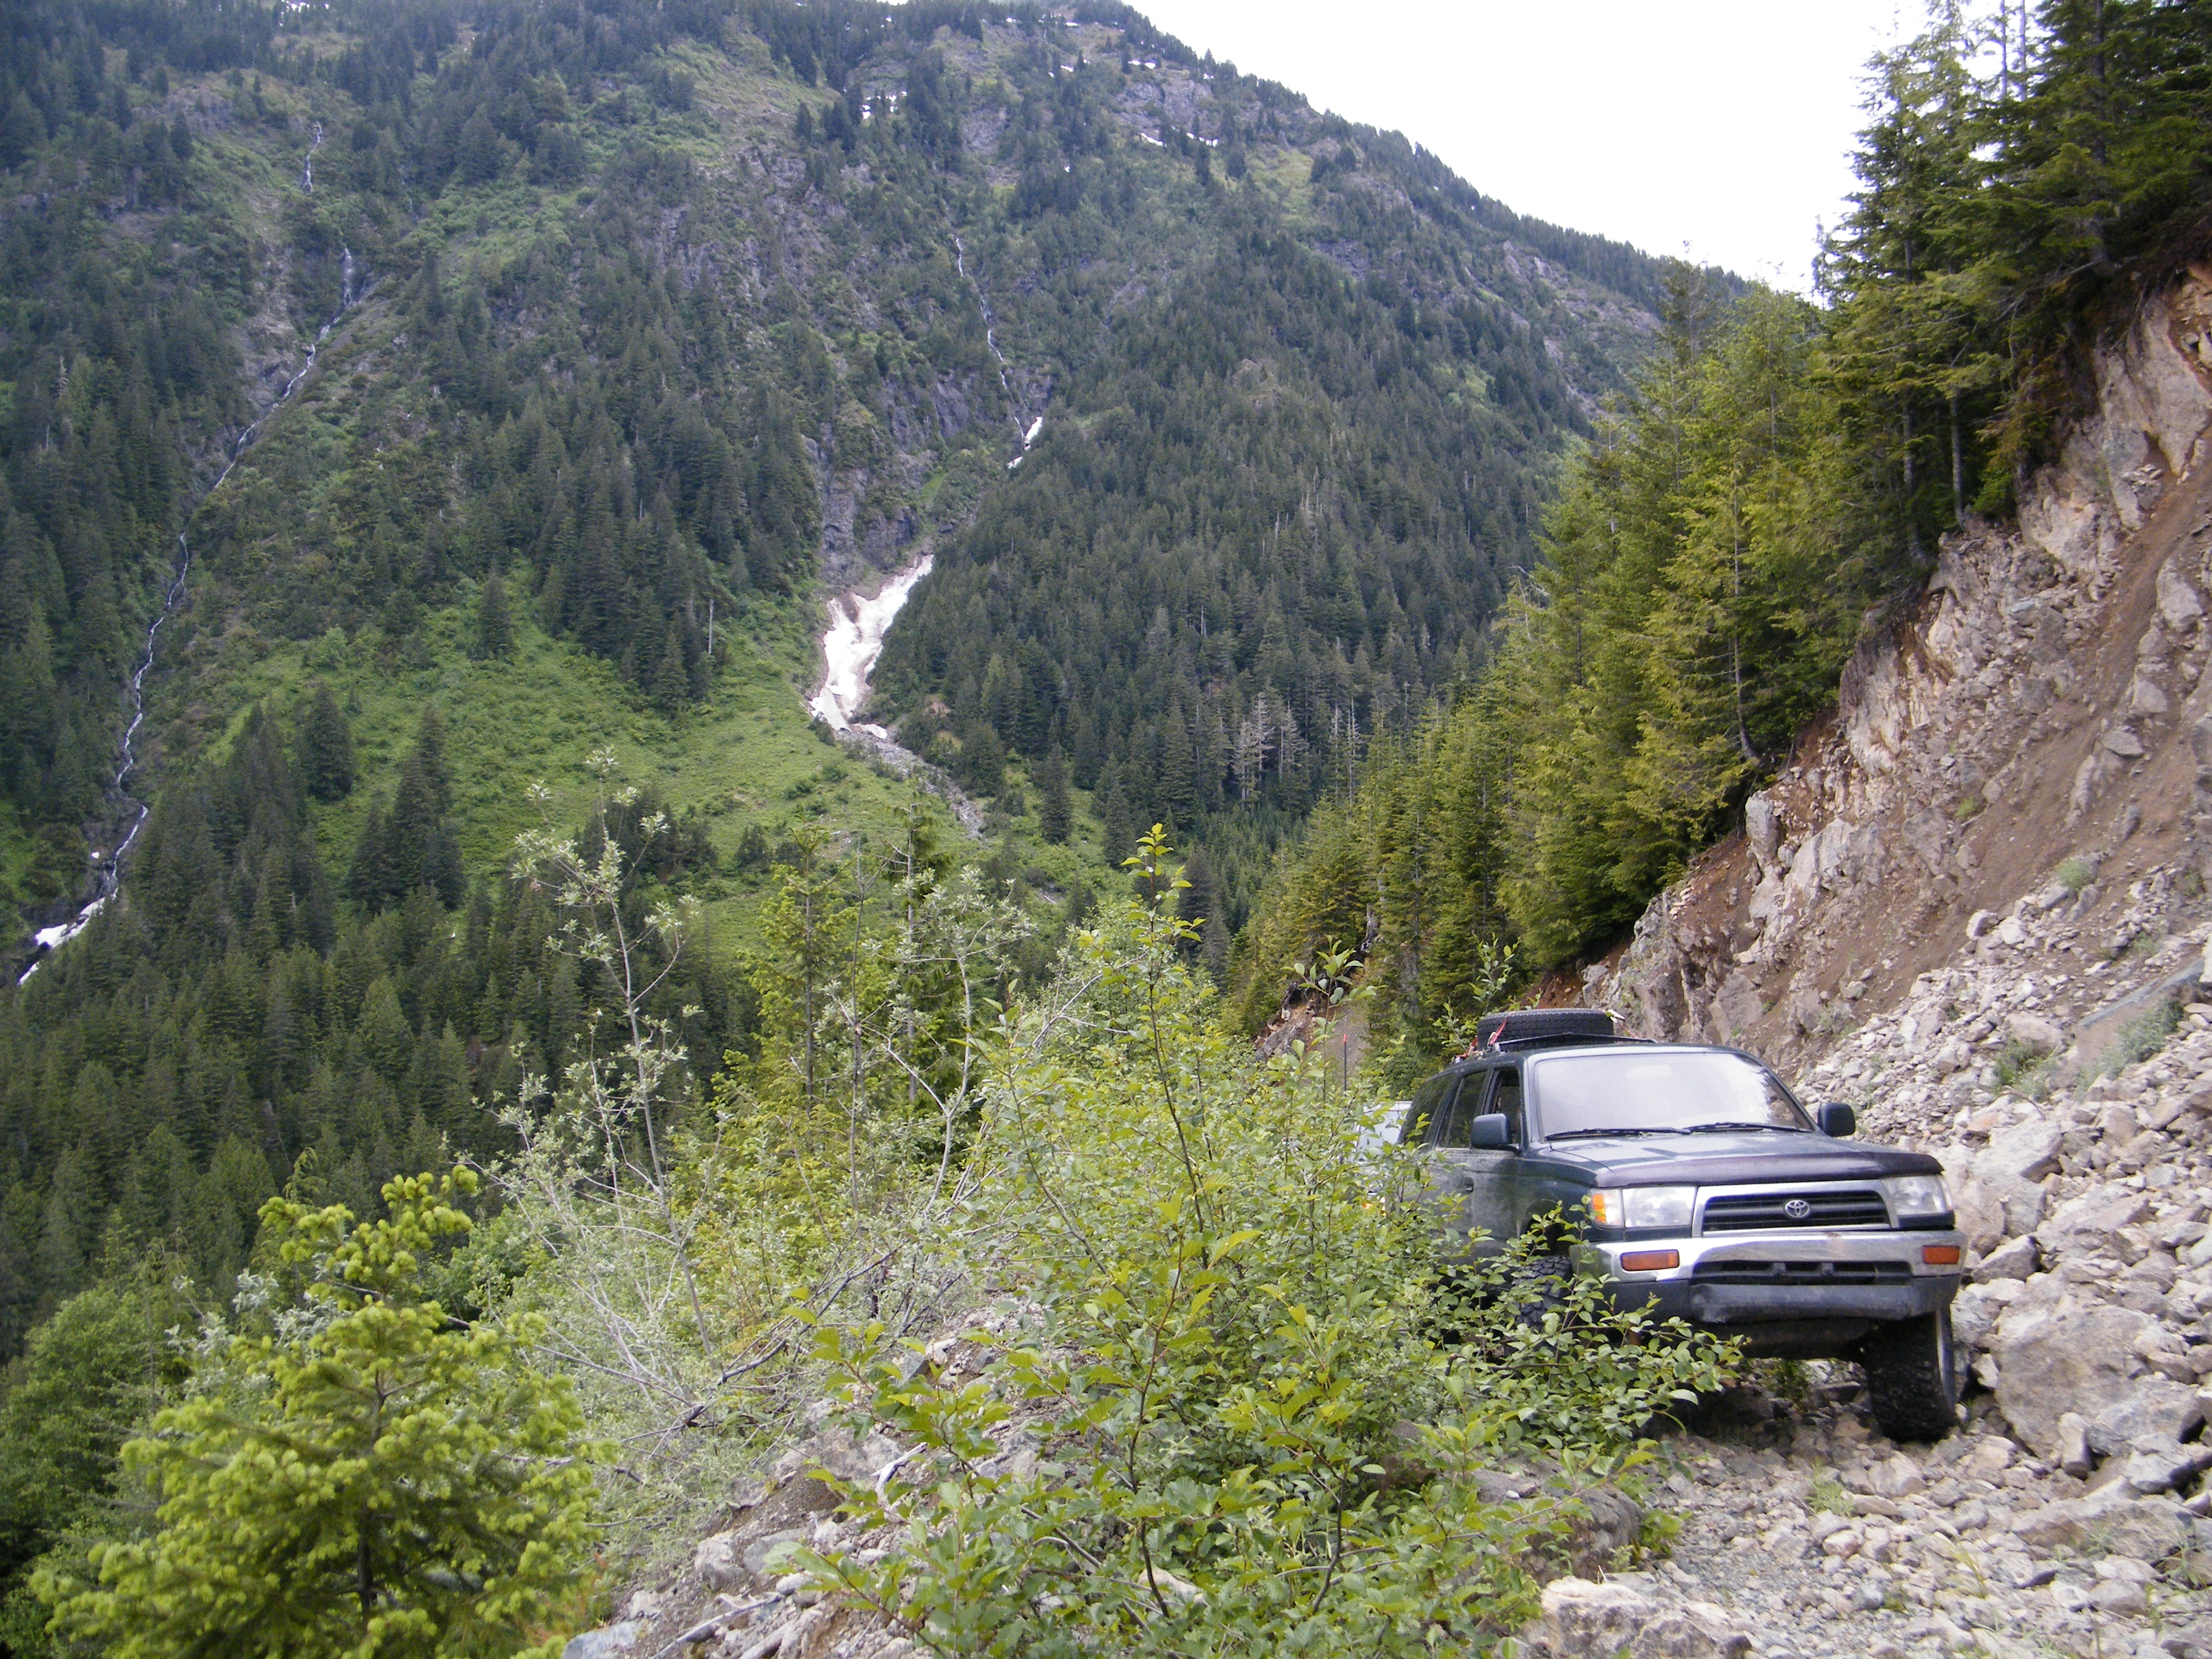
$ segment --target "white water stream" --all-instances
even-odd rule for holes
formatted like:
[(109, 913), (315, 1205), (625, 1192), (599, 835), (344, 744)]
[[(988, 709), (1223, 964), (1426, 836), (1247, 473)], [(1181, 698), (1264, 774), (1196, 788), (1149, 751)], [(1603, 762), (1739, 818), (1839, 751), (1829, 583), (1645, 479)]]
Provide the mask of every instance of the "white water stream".
[[(50, 953), (82, 933), (119, 889), (123, 860), (143, 830), (151, 811), (149, 803), (130, 793), (126, 786), (137, 764), (134, 741), (146, 715), (144, 684), (155, 665), (159, 631), (185, 599), (192, 552), (186, 531), (180, 529), (176, 538), (178, 552), (173, 575), (161, 604), (148, 626), (142, 655), (127, 684), (132, 713), (122, 736), (110, 793), (130, 814), (129, 829), (110, 853), (92, 852), (95, 896), (68, 921), (35, 932), (36, 955), (19, 977), (18, 983), (29, 980)], [(298, 370), (290, 376), (271, 405), (240, 431), (228, 447), (223, 466), (210, 484), (186, 506), (183, 521), (187, 526), (201, 505), (226, 481), (247, 448), (257, 440), (265, 422), (290, 400), (315, 365), (321, 345), (356, 300), (356, 264), (349, 247), (342, 252), (340, 307), (319, 329)]]
[[(851, 731), (870, 694), (869, 676), (881, 655), (885, 634), (915, 586), (933, 567), (933, 555), (925, 554), (890, 577), (872, 598), (855, 592), (840, 596), (830, 605), (831, 622), (821, 641), (826, 677), (809, 706), (812, 712), (841, 734)], [(887, 739), (890, 735), (878, 726), (863, 726), (870, 735)]]

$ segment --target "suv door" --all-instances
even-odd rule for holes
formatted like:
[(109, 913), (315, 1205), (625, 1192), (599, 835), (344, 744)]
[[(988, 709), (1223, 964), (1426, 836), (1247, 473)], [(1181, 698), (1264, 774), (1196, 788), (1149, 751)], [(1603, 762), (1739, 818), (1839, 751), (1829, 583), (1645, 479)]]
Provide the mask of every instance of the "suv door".
[[(1497, 1255), (1521, 1228), (1517, 1148), (1476, 1151), (1471, 1145), (1473, 1121), (1483, 1113), (1502, 1109), (1499, 1079), (1510, 1077), (1513, 1103), (1518, 1108), (1518, 1071), (1501, 1067), (1468, 1073), (1444, 1112), (1439, 1115), (1430, 1143), (1429, 1185), (1443, 1201), (1448, 1229), (1484, 1235), (1469, 1240), (1466, 1255), (1478, 1257)], [(1509, 1118), (1509, 1136), (1517, 1141), (1522, 1126), (1516, 1115)]]

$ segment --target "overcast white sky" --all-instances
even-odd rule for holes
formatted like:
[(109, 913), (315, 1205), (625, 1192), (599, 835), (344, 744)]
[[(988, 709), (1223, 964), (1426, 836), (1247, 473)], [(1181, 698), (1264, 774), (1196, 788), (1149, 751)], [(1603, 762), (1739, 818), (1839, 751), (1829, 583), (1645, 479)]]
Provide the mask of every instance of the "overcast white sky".
[(1870, 54), (1918, 31), (1923, 0), (1574, 0), (1574, 3), (1395, 0), (1134, 0), (1139, 9), (1194, 49), (1233, 61), (1240, 71), (1278, 81), (1352, 120), (1400, 131), (1437, 155), (1476, 188), (1522, 213), (1628, 241), (1656, 254), (1680, 252), (1800, 290), (1808, 287), (1816, 222), (1835, 224), (1852, 183), (1848, 156), (1860, 119), (1861, 75)]

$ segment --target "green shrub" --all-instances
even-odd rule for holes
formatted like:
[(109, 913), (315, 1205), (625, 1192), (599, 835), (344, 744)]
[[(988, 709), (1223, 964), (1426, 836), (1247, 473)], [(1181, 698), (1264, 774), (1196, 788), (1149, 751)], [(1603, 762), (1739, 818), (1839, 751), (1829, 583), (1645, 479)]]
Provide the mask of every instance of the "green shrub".
[(2070, 895), (2078, 896), (2094, 881), (2097, 872), (2097, 865), (2088, 859), (2078, 855), (2069, 857), (2060, 864), (2054, 873), (2054, 880)]
[(2122, 1026), (2112, 1047), (2099, 1063), (2098, 1075), (2111, 1075), (2157, 1054), (2179, 1028), (2182, 1012), (2179, 1005), (2167, 998), (2146, 1012)]
[(2042, 1051), (2016, 1040), (2008, 1042), (1998, 1054), (1996, 1062), (1998, 1086), (2036, 1099), (2048, 1091), (2052, 1058)]
[[(1073, 950), (1058, 981), (1000, 1033), (973, 1213), (1004, 1219), (979, 1231), (975, 1272), (1030, 1310), (984, 1380), (945, 1379), (877, 1330), (823, 1329), (817, 1357), (840, 1376), (852, 1421), (916, 1449), (894, 1472), (845, 1494), (864, 1528), (894, 1527), (900, 1540), (881, 1558), (800, 1555), (817, 1582), (874, 1607), (939, 1654), (1419, 1654), (1493, 1644), (1534, 1613), (1538, 1585), (1529, 1553), (1570, 1524), (1577, 1483), (1621, 1478), (1647, 1459), (1638, 1437), (1672, 1403), (1722, 1382), (1734, 1354), (1708, 1335), (1613, 1311), (1595, 1279), (1538, 1280), (1533, 1235), (1487, 1269), (1444, 1279), (1409, 1154), (1358, 1147), (1359, 1109), (1318, 1054), (1262, 1060), (1226, 1030), (1206, 975), (1190, 969), (1157, 830), (1139, 863), (1155, 908), (1124, 903)], [(1482, 1503), (1470, 1474), (1507, 1458), (1540, 1458), (1560, 1471), (1555, 1503), (1505, 1507)], [(1042, 1427), (1035, 1460), (1005, 1458), (1002, 1431), (1013, 1417)]]

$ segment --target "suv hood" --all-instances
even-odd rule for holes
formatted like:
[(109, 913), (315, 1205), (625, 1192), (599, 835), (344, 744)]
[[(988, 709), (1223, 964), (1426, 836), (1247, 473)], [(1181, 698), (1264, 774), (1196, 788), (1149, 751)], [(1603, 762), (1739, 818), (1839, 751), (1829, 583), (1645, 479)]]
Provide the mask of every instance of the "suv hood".
[(1597, 1187), (1668, 1184), (1716, 1185), (1870, 1179), (1888, 1176), (1941, 1175), (1941, 1163), (1929, 1155), (1876, 1145), (1830, 1139), (1816, 1133), (1749, 1132), (1669, 1136), (1601, 1138), (1544, 1145), (1530, 1152), (1529, 1162), (1547, 1166), (1569, 1179)]

